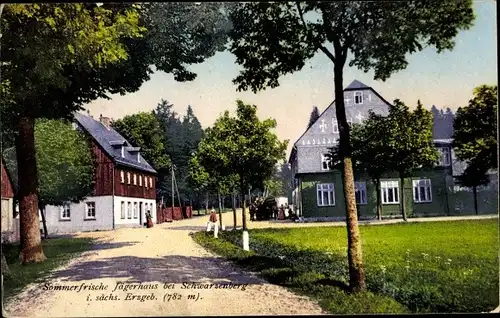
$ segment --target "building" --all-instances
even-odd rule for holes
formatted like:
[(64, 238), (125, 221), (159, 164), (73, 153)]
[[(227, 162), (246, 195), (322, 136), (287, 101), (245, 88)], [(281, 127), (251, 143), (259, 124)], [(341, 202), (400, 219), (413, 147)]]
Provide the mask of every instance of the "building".
[[(329, 169), (326, 154), (338, 141), (339, 135), (335, 110), (335, 102), (331, 103), (312, 126), (306, 130), (294, 144), (289, 160), (294, 178), (295, 188), (292, 194), (293, 204), (298, 207), (300, 213), (304, 218), (321, 219), (345, 219), (345, 204), (340, 171)], [(406, 209), (409, 216), (422, 216), (468, 214), (474, 214), (472, 192), (457, 185), (455, 177), (463, 172), (464, 164), (456, 160), (451, 144), (453, 131), (453, 117), (448, 113), (440, 117), (435, 114), (434, 127), (434, 142), (441, 154), (441, 159), (433, 169), (415, 171), (414, 176), (404, 181)], [(355, 79), (343, 92), (348, 123), (361, 123), (367, 118), (369, 110), (381, 115), (388, 115), (390, 104), (378, 92)], [(376, 218), (376, 194), (375, 185), (367, 175), (355, 171), (356, 201), (360, 218)], [(380, 185), (384, 216), (400, 216), (401, 186), (397, 174), (389, 173), (382, 178)], [(495, 175), (491, 175), (492, 184), (478, 194), (479, 207), (480, 213), (497, 213), (497, 204), (498, 188)]]
[(93, 194), (79, 203), (68, 203), (61, 206), (47, 206), (45, 215), (49, 233), (65, 233), (82, 231), (109, 230), (124, 227), (140, 227), (146, 223), (146, 212), (150, 212), (154, 223), (156, 222), (156, 172), (143, 158), (138, 147), (134, 147), (110, 126), (110, 119), (101, 115), (100, 120), (94, 120), (92, 116), (76, 113), (74, 127), (90, 136), (95, 164), (94, 187)]
[(4, 160), (2, 155), (1, 160), (1, 227), (1, 238), (2, 242), (7, 241), (11, 242), (19, 240), (19, 234), (18, 227), (13, 216), (14, 200), (14, 187), (11, 176), (7, 170)]

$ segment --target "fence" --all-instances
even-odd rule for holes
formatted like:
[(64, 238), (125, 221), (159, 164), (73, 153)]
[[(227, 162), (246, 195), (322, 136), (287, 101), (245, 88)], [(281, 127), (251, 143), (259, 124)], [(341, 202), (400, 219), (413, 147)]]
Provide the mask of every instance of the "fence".
[(157, 210), (157, 224), (159, 224), (167, 222), (171, 222), (174, 220), (179, 220), (187, 218), (192, 218), (192, 208), (191, 206), (179, 207), (174, 207), (172, 211), (172, 207), (163, 207), (160, 205), (158, 205)]

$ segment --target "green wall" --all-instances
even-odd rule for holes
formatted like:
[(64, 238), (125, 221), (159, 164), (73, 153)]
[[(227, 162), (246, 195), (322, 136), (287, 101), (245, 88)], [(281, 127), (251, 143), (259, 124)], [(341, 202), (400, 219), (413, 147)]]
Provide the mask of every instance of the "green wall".
[[(454, 191), (454, 182), (448, 168), (437, 168), (430, 170), (421, 170), (414, 172), (412, 177), (405, 179), (404, 186), (405, 186), (406, 210), (408, 216), (465, 215), (471, 215), (475, 214), (473, 206), (473, 196), (471, 191)], [(300, 175), (302, 196), (302, 216), (307, 217), (345, 217), (345, 204), (340, 171), (332, 171), (331, 172)], [(358, 205), (358, 216), (369, 217), (376, 217), (376, 190), (375, 185), (367, 175), (355, 174), (355, 181), (362, 181), (366, 182), (368, 204)], [(498, 188), (495, 184), (478, 193), (478, 198), (480, 214), (498, 213)], [(431, 179), (431, 187), (432, 203), (413, 203), (412, 179)], [(335, 201), (335, 206), (317, 207), (316, 188), (317, 183), (334, 183)], [(400, 216), (401, 194), (401, 184), (400, 186), (400, 204), (382, 204), (382, 216)], [(399, 180), (396, 174), (386, 174), (381, 181)]]

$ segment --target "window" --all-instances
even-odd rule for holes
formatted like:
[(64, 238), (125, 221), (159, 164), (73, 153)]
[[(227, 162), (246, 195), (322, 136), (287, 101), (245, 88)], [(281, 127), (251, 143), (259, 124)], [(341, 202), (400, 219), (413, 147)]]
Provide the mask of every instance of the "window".
[(138, 203), (136, 202), (134, 202), (134, 205), (133, 218), (136, 219), (138, 218)]
[(322, 170), (329, 170), (331, 167), (331, 161), (327, 154), (322, 154), (321, 157)]
[(432, 202), (431, 187), (431, 180), (429, 179), (422, 179), (418, 180), (413, 180), (413, 196), (414, 202), (419, 203), (421, 203)]
[(125, 202), (123, 201), (121, 201), (121, 219), (125, 219)]
[(339, 132), (338, 127), (338, 123), (336, 118), (332, 118), (332, 131), (333, 133), (337, 133)]
[(450, 148), (446, 147), (439, 147), (437, 148), (440, 153), (441, 156), (440, 157), (438, 160), (437, 165), (442, 166), (450, 166), (451, 162)]
[(132, 218), (132, 206), (131, 202), (128, 202), (127, 211), (127, 218), (130, 219)]
[(334, 188), (334, 184), (317, 184), (317, 205), (320, 206), (334, 206), (335, 204)]
[(144, 178), (144, 184), (145, 188), (148, 188), (148, 181), (146, 175)]
[(355, 104), (363, 104), (363, 93), (361, 92), (355, 92), (354, 95), (354, 100)]
[(356, 203), (359, 204), (367, 204), (366, 189), (366, 182), (355, 182), (355, 193)]
[(141, 217), (142, 219), (143, 211), (143, 204), (141, 201), (139, 204), (139, 214)]
[(153, 186), (153, 182), (151, 177), (149, 177), (149, 185), (151, 189)]
[(71, 214), (70, 205), (69, 203), (64, 203), (61, 207), (61, 212), (60, 219), (67, 220), (69, 220), (71, 218)]
[(398, 181), (381, 181), (381, 191), (382, 203), (385, 204), (399, 204), (399, 186)]
[(131, 179), (130, 172), (127, 172), (127, 182), (129, 185), (131, 180), (129, 179)]
[(94, 219), (96, 218), (95, 203), (96, 202), (87, 202), (86, 205), (86, 219)]
[(133, 177), (133, 184), (136, 185), (137, 185), (137, 176), (134, 172)]
[(139, 175), (139, 186), (142, 186), (142, 175)]
[(120, 179), (121, 183), (124, 183), (125, 182), (125, 178), (124, 171), (120, 171)]

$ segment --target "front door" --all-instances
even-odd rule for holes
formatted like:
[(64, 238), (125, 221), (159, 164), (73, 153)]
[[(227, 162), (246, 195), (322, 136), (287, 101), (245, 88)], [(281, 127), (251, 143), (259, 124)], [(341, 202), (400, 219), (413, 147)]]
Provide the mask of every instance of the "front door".
[(143, 204), (141, 201), (139, 204), (139, 221), (140, 225), (143, 225)]

